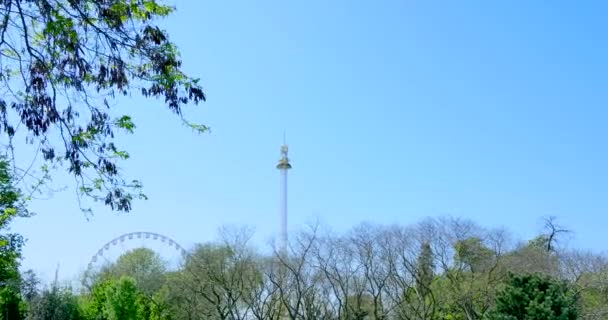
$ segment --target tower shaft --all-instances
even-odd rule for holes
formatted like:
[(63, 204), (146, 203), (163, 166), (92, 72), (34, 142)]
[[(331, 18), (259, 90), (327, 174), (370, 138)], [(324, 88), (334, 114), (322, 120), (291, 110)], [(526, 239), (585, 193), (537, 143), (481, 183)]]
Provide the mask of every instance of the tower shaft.
[(280, 204), (279, 209), (280, 241), (280, 248), (281, 252), (285, 253), (287, 249), (288, 243), (288, 235), (287, 231), (288, 213), (288, 172), (291, 168), (291, 164), (289, 163), (288, 152), (288, 147), (285, 143), (281, 148), (281, 157), (276, 167), (280, 172)]
[(288, 219), (288, 169), (281, 169), (280, 176), (281, 181), (280, 182), (280, 238), (281, 251), (286, 252), (288, 243), (288, 235), (287, 231)]

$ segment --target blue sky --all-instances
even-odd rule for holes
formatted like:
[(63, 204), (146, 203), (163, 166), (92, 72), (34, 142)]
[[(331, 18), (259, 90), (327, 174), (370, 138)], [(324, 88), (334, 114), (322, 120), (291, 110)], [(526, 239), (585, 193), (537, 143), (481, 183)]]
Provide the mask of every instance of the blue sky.
[[(24, 265), (50, 278), (59, 263), (61, 278), (71, 278), (85, 267), (89, 259), (105, 241), (126, 232), (142, 230), (166, 234), (186, 246), (214, 239), (221, 225), (251, 225), (257, 229), (255, 241), (262, 245), (277, 232), (279, 174), (274, 168), (285, 129), (294, 168), (290, 173), (290, 229), (317, 219), (339, 231), (364, 221), (409, 224), (428, 216), (459, 215), (489, 227), (506, 226), (517, 237), (527, 238), (539, 231), (541, 216), (556, 215), (563, 224), (576, 231), (573, 245), (603, 251), (605, 228), (608, 224), (608, 150), (606, 142), (608, 135), (608, 76), (607, 3), (600, 1), (577, 3), (569, 1), (287, 1), (176, 1), (177, 13), (163, 23), (181, 49), (186, 72), (202, 78), (209, 101), (186, 112), (192, 119), (210, 125), (212, 133), (198, 136), (181, 125), (160, 102), (135, 98), (122, 102), (119, 110), (135, 117), (137, 133), (123, 140), (132, 157), (123, 167), (132, 177), (141, 179), (151, 200), (136, 203), (134, 212), (120, 216), (98, 207), (95, 217), (88, 222), (77, 207), (72, 190), (33, 204), (38, 216), (16, 224), (15, 229), (28, 237)], [(57, 176), (57, 184), (71, 181)]]

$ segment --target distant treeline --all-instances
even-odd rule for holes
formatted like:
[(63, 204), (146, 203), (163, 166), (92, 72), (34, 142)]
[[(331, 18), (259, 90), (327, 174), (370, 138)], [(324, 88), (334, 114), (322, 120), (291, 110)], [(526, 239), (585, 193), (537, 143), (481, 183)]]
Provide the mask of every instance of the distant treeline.
[(22, 315), (30, 319), (254, 319), (464, 319), (608, 319), (608, 260), (602, 255), (563, 248), (559, 243), (569, 231), (557, 225), (555, 219), (546, 219), (546, 228), (536, 237), (528, 241), (513, 241), (506, 230), (489, 230), (463, 219), (443, 218), (426, 220), (411, 226), (384, 226), (362, 224), (343, 234), (337, 234), (317, 225), (292, 235), (288, 250), (265, 254), (249, 244), (250, 235), (247, 231), (226, 233), (216, 242), (198, 245), (192, 250), (180, 269), (168, 271), (167, 265), (156, 253), (144, 248), (127, 252), (116, 261), (98, 270), (89, 289), (77, 292), (56, 285), (40, 290), (36, 286), (22, 287)]

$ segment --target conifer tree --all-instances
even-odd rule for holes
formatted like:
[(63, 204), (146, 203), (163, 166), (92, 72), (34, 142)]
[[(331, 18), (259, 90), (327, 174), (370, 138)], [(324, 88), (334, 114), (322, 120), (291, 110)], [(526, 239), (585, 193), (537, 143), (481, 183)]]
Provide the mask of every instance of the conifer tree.
[(577, 297), (569, 287), (567, 283), (538, 275), (530, 275), (510, 275), (505, 286), (498, 294), (494, 308), (488, 315), (487, 320), (517, 320), (521, 319), (532, 320), (572, 320), (577, 319)]

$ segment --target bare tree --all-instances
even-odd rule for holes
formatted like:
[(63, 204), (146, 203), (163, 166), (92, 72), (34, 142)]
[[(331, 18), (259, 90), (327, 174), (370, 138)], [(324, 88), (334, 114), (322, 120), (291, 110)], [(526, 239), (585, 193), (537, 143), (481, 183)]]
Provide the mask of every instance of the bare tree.
[(546, 250), (550, 252), (556, 250), (556, 247), (559, 242), (559, 238), (561, 235), (568, 234), (572, 232), (571, 230), (565, 228), (557, 223), (557, 218), (554, 216), (543, 218), (544, 222), (544, 229), (545, 231), (543, 235), (546, 240)]
[(356, 258), (360, 267), (361, 275), (365, 283), (367, 293), (371, 296), (372, 302), (372, 315), (374, 320), (384, 319), (388, 316), (383, 304), (385, 290), (392, 272), (390, 262), (389, 264), (392, 249), (390, 245), (383, 236), (383, 230), (379, 227), (374, 226), (367, 224), (363, 224), (352, 231), (349, 239), (356, 247)]
[(583, 250), (563, 250), (558, 252), (560, 271), (560, 277), (572, 284), (580, 298), (580, 303), (579, 314), (581, 319), (586, 320), (595, 320), (606, 319), (608, 316), (608, 284), (608, 257)]
[(258, 272), (255, 277), (247, 277), (248, 285), (251, 289), (244, 298), (245, 303), (251, 311), (251, 315), (253, 319), (262, 320), (270, 320), (281, 319), (283, 307), (279, 294), (279, 288), (272, 280), (275, 275), (277, 262), (273, 257), (258, 257), (256, 260), (256, 268)]
[(244, 320), (251, 314), (251, 303), (246, 303), (256, 289), (254, 279), (259, 278), (259, 271), (256, 264), (256, 257), (247, 245), (250, 235), (245, 231), (241, 232), (222, 233), (221, 243), (216, 244), (198, 245), (189, 257), (182, 273), (181, 282), (187, 295), (192, 299), (188, 302), (194, 305), (189, 308), (196, 310), (197, 317), (204, 319), (212, 318), (217, 319)]
[(300, 319), (325, 319), (329, 316), (326, 314), (327, 308), (324, 302), (321, 300), (322, 294), (319, 290), (319, 285), (322, 279), (322, 275), (313, 268), (313, 249), (317, 240), (317, 235), (318, 225), (314, 225), (306, 232), (302, 232), (296, 236), (294, 241), (290, 243), (288, 252), (276, 251), (274, 255), (275, 263), (271, 273), (268, 274), (269, 279), (276, 288), (286, 317), (293, 320)]
[[(608, 259), (604, 256), (582, 251), (566, 250), (555, 245), (554, 239), (551, 251), (540, 238), (514, 246), (508, 233), (503, 229), (488, 230), (464, 219), (441, 218), (427, 220), (412, 226), (381, 226), (362, 224), (343, 234), (332, 232), (321, 232), (318, 224), (293, 236), (287, 250), (275, 250), (270, 254), (262, 254), (248, 247), (248, 231), (223, 232), (221, 242), (197, 247), (180, 275), (182, 288), (188, 292), (178, 302), (184, 305), (181, 319), (277, 320), (281, 319), (300, 320), (378, 320), (382, 319), (427, 320), (451, 317), (469, 320), (483, 319), (495, 303), (496, 291), (500, 283), (510, 273), (540, 272), (569, 282), (581, 297), (581, 318), (587, 320), (605, 319), (608, 314)], [(554, 238), (564, 229), (553, 224)]]
[(355, 253), (351, 244), (345, 239), (338, 236), (328, 235), (319, 240), (314, 248), (315, 262), (315, 268), (323, 275), (325, 289), (329, 291), (327, 302), (331, 304), (332, 313), (336, 315), (337, 319), (351, 319), (350, 304), (350, 297), (355, 295), (355, 289), (352, 281), (359, 271), (360, 266), (354, 262)]
[[(420, 252), (419, 243), (428, 243), (421, 239), (414, 228), (404, 228), (395, 226), (384, 230), (381, 242), (380, 242), (387, 254), (387, 262), (390, 272), (388, 282), (385, 288), (385, 302), (384, 306), (387, 313), (392, 314), (394, 319), (428, 319), (432, 317), (434, 301), (430, 285), (432, 277), (423, 286), (420, 277), (420, 269), (417, 264), (418, 256)], [(433, 263), (429, 260), (431, 269)], [(432, 254), (429, 259), (433, 259)], [(424, 290), (418, 290), (424, 288)]]

